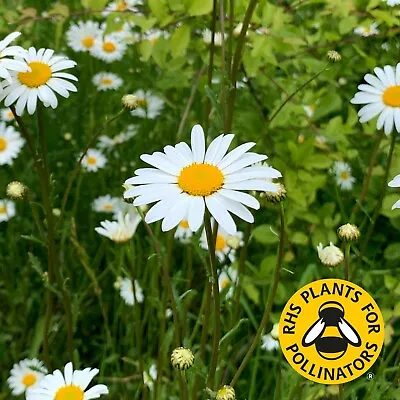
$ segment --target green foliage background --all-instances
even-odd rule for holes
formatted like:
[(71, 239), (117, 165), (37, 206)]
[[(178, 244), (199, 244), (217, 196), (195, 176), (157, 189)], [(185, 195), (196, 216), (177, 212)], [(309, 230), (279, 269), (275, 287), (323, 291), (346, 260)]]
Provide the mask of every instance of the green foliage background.
[[(371, 382), (364, 377), (346, 385), (346, 399), (400, 399), (399, 379), (400, 295), (400, 211), (390, 209), (399, 196), (384, 180), (390, 140), (377, 130), (375, 121), (362, 125), (358, 122), (357, 107), (349, 103), (366, 73), (377, 66), (396, 65), (399, 59), (400, 8), (392, 8), (377, 0), (336, 0), (272, 1), (260, 0), (253, 15), (238, 77), (246, 83), (237, 90), (232, 132), (236, 134), (234, 146), (249, 140), (257, 143), (256, 151), (267, 154), (271, 165), (281, 171), (288, 195), (284, 203), (286, 215), (286, 240), (284, 262), (270, 325), (278, 320), (284, 304), (297, 289), (310, 281), (326, 277), (342, 277), (342, 267), (331, 271), (320, 264), (316, 251), (317, 244), (339, 243), (335, 231), (341, 225), (348, 222), (361, 191), (375, 148), (376, 152), (369, 189), (358, 213), (352, 216), (362, 233), (360, 242), (352, 247), (352, 280), (366, 289), (380, 305), (386, 324), (386, 340), (382, 354), (372, 369), (376, 379)], [(138, 278), (144, 288), (146, 300), (140, 311), (140, 319), (121, 301), (112, 284), (119, 271), (129, 272), (129, 255), (126, 249), (100, 237), (94, 230), (102, 218), (90, 210), (93, 199), (107, 193), (118, 196), (122, 194), (121, 185), (141, 163), (138, 156), (189, 138), (191, 126), (198, 121), (206, 127), (209, 138), (216, 137), (224, 128), (221, 116), (221, 87), (230, 88), (228, 77), (222, 75), (221, 50), (217, 46), (213, 74), (220, 80), (207, 91), (208, 46), (202, 40), (201, 30), (210, 27), (213, 0), (148, 0), (143, 7), (144, 15), (112, 13), (107, 19), (107, 31), (113, 31), (124, 21), (135, 22), (137, 32), (142, 33), (153, 27), (168, 31), (170, 38), (160, 38), (154, 46), (147, 40), (130, 46), (123, 60), (108, 65), (83, 53), (75, 53), (67, 47), (64, 34), (71, 22), (80, 19), (105, 19), (89, 10), (101, 10), (107, 2), (101, 0), (64, 1), (5, 0), (0, 7), (0, 31), (3, 36), (16, 29), (24, 32), (19, 42), (23, 47), (49, 47), (67, 55), (79, 64), (74, 72), (79, 78), (78, 93), (62, 100), (56, 111), (46, 110), (46, 128), (52, 177), (52, 201), (54, 207), (60, 207), (61, 197), (79, 154), (95, 130), (120, 110), (121, 95), (140, 89), (151, 89), (166, 101), (165, 111), (156, 120), (141, 120), (126, 113), (107, 129), (106, 135), (115, 136), (131, 123), (138, 124), (138, 134), (127, 144), (110, 153), (107, 168), (94, 174), (81, 173), (67, 205), (67, 216), (59, 233), (60, 263), (73, 306), (75, 365), (100, 367), (100, 378), (132, 376), (138, 372), (137, 344), (133, 330), (138, 323), (143, 334), (141, 350), (145, 365), (156, 359), (159, 345), (166, 360), (172, 348), (173, 320), (167, 320), (165, 337), (159, 337), (159, 323), (164, 320), (163, 282), (150, 240), (141, 225), (133, 242)], [(0, 365), (1, 399), (10, 398), (6, 382), (12, 364), (25, 357), (40, 356), (44, 317), (46, 284), (42, 277), (46, 267), (46, 251), (34, 228), (29, 203), (18, 202), (16, 219), (0, 224)], [(254, 335), (262, 314), (276, 260), (279, 226), (278, 206), (267, 205), (256, 213), (243, 280), (240, 316), (248, 319), (231, 338), (222, 359), (230, 378)], [(238, 399), (302, 399), (337, 398), (326, 387), (307, 381), (290, 369), (280, 352), (268, 353), (257, 350), (236, 387)], [(206, 254), (194, 244), (188, 248), (174, 242), (156, 226), (157, 238), (173, 260), (171, 274), (181, 310), (187, 309), (185, 345), (198, 352), (199, 337), (189, 337), (197, 320), (206, 278), (202, 262)], [(0, 190), (4, 198), (6, 185), (12, 180), (21, 180), (37, 193), (38, 184), (28, 152), (25, 148), (13, 166), (0, 168)], [(65, 325), (62, 301), (57, 301), (51, 327), (51, 354), (54, 368), (61, 368), (68, 360), (65, 347)], [(340, 192), (328, 171), (336, 159), (351, 163), (357, 183), (351, 192)], [(91, 82), (92, 75), (103, 70), (114, 72), (124, 79), (123, 91), (98, 93)], [(110, 388), (110, 398), (141, 398), (138, 380), (116, 381), (106, 381)], [(160, 398), (178, 399), (178, 386), (173, 371), (166, 367)], [(361, 259), (360, 250), (382, 190), (386, 191), (374, 231)], [(378, 22), (379, 35), (367, 38), (354, 35), (354, 27)], [(112, 348), (106, 345), (104, 323), (97, 296), (99, 288), (113, 339)], [(322, 70), (321, 74), (291, 99), (270, 124), (269, 119), (289, 95)], [(242, 20), (249, 1), (235, 0), (232, 28)], [(198, 85), (182, 134), (178, 137), (178, 128), (194, 85)], [(400, 173), (400, 142), (396, 141), (389, 179)], [(223, 328), (228, 327), (233, 310), (228, 301), (222, 304)], [(204, 377), (207, 368), (199, 362), (188, 374), (191, 383), (197, 373)], [(343, 57), (339, 63), (328, 63), (326, 52), (336, 49)], [(35, 132), (35, 117), (23, 117), (29, 129)], [(316, 105), (313, 117), (306, 116), (303, 105)], [(193, 256), (192, 281), (188, 281), (188, 262)], [(255, 32), (258, 27), (268, 27), (268, 35), (260, 35)], [(94, 271), (98, 289), (87, 272), (87, 267)], [(211, 96), (213, 109), (208, 120), (207, 105)], [(74, 137), (69, 143), (63, 139), (67, 131)], [(327, 139), (324, 145), (315, 138), (322, 135)], [(227, 19), (226, 30), (232, 29)], [(381, 47), (388, 42), (388, 51)]]

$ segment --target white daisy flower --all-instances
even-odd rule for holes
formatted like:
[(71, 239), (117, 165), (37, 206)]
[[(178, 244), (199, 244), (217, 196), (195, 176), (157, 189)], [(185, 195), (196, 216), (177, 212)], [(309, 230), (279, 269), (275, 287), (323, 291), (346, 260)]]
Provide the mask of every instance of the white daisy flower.
[[(131, 29), (132, 25), (132, 24), (128, 22), (124, 22), (120, 27), (115, 30), (109, 33), (127, 43), (131, 43), (136, 40), (135, 39), (137, 35), (137, 33), (134, 34)], [(103, 23), (101, 27), (104, 31), (107, 27), (107, 24)]]
[(138, 107), (130, 112), (131, 114), (138, 117), (145, 118), (153, 119), (157, 117), (161, 112), (164, 106), (164, 101), (159, 97), (155, 95), (148, 91), (138, 90), (133, 94), (137, 97), (137, 101)]
[(86, 153), (82, 160), (82, 165), (87, 171), (91, 172), (95, 172), (99, 169), (104, 168), (108, 160), (107, 159), (99, 150), (91, 148)]
[(376, 35), (380, 33), (381, 32), (377, 29), (378, 25), (377, 23), (372, 23), (369, 27), (365, 26), (360, 26), (355, 28), (354, 31), (355, 34), (360, 36), (367, 37)]
[(335, 176), (336, 182), (341, 189), (344, 190), (351, 190), (353, 187), (355, 180), (355, 178), (351, 175), (352, 171), (350, 166), (348, 163), (340, 161), (335, 161), (333, 166), (332, 168), (332, 172)]
[(56, 370), (51, 374), (45, 376), (37, 387), (27, 392), (27, 400), (88, 400), (98, 398), (102, 395), (108, 394), (108, 388), (104, 384), (92, 386), (87, 392), (86, 389), (94, 377), (98, 374), (99, 370), (97, 369), (86, 368), (83, 370), (73, 370), (73, 364), (70, 362), (65, 365), (64, 376), (60, 370)]
[(137, 10), (135, 6), (143, 4), (141, 0), (116, 0), (118, 1), (113, 1), (108, 4), (105, 9), (102, 13), (103, 17), (108, 15), (112, 12), (124, 12), (126, 11), (137, 12)]
[(19, 362), (14, 364), (10, 372), (10, 376), (7, 381), (12, 393), (12, 395), (17, 396), (29, 391), (36, 387), (47, 373), (47, 369), (45, 368), (43, 363), (35, 358), (31, 359), (25, 359)]
[(2, 121), (9, 122), (14, 121), (14, 115), (11, 110), (10, 108), (2, 108), (4, 109), (0, 109), (0, 118)]
[(333, 267), (336, 266), (342, 262), (344, 258), (343, 252), (331, 242), (329, 246), (323, 247), (322, 243), (320, 243), (317, 247), (318, 256), (323, 264)]
[(118, 89), (123, 85), (123, 81), (120, 77), (113, 73), (103, 72), (102, 72), (95, 74), (92, 80), (93, 83), (99, 91), (113, 90), (117, 90)]
[(387, 4), (392, 7), (400, 4), (400, 0), (383, 0), (386, 1)]
[(127, 47), (125, 42), (120, 38), (112, 34), (108, 34), (103, 38), (99, 37), (95, 40), (95, 44), (91, 50), (91, 54), (95, 57), (105, 62), (110, 63), (122, 59), (125, 53)]
[[(393, 180), (391, 180), (388, 184), (389, 187), (400, 187), (400, 174), (396, 176), (395, 176)], [(400, 200), (397, 201), (397, 203), (396, 201), (392, 207), (392, 211), (394, 209), (400, 208)]]
[(123, 298), (126, 304), (133, 306), (135, 303), (135, 297), (138, 303), (143, 303), (144, 299), (143, 291), (138, 281), (136, 279), (134, 283), (135, 287), (135, 295), (134, 294), (132, 281), (128, 278), (123, 278), (121, 282), (120, 293), (121, 297)]
[(193, 235), (193, 233), (189, 227), (188, 221), (185, 219), (181, 221), (180, 222), (174, 234), (174, 238), (178, 240), (182, 243), (185, 244), (190, 243), (191, 238)]
[(133, 125), (129, 125), (125, 132), (121, 132), (120, 134), (116, 135), (113, 137), (109, 137), (105, 135), (101, 135), (98, 140), (98, 147), (105, 150), (109, 150), (113, 148), (117, 145), (122, 144), (128, 141), (133, 137), (135, 136), (137, 132), (137, 128)]
[(143, 34), (143, 39), (148, 41), (151, 42), (152, 45), (156, 44), (159, 38), (162, 37), (166, 39), (169, 37), (169, 33), (168, 32), (156, 29), (151, 29)]
[(314, 105), (306, 105), (304, 106), (303, 107), (303, 108), (309, 118), (312, 118), (315, 110), (316, 108), (316, 106)]
[[(234, 234), (230, 234), (220, 226), (218, 228), (215, 247), (215, 252), (217, 257), (221, 263), (225, 261), (227, 257), (231, 262), (235, 262), (235, 257), (236, 249), (243, 246), (243, 232), (238, 231)], [(202, 248), (208, 250), (208, 245), (205, 228), (200, 239), (200, 244)]]
[(17, 158), (21, 150), (24, 145), (25, 141), (17, 131), (11, 126), (7, 126), (5, 122), (0, 122), (0, 165), (12, 165), (15, 158)]
[(4, 91), (0, 94), (0, 101), (5, 99), (4, 103), (6, 107), (10, 106), (16, 102), (16, 111), (17, 115), (22, 115), (23, 111), (26, 107), (29, 114), (33, 114), (36, 109), (38, 98), (46, 107), (50, 106), (54, 109), (58, 106), (58, 101), (54, 91), (65, 98), (69, 97), (69, 92), (77, 92), (77, 87), (67, 80), (77, 81), (78, 80), (74, 75), (59, 71), (72, 68), (76, 66), (75, 62), (63, 56), (55, 56), (53, 50), (42, 48), (38, 50), (32, 47), (22, 56), (15, 57), (21, 62), (25, 62), (29, 69), (28, 72), (10, 73), (14, 82), (3, 84)]
[(248, 152), (256, 143), (245, 143), (226, 154), (234, 136), (233, 134), (220, 135), (211, 142), (207, 150), (203, 130), (200, 125), (195, 125), (192, 130), (191, 137), (192, 150), (184, 141), (174, 146), (164, 146), (164, 153), (156, 152), (151, 155), (147, 154), (142, 155), (140, 159), (156, 168), (146, 168), (135, 170), (136, 176), (126, 180), (126, 184), (138, 185), (125, 192), (124, 198), (135, 198), (133, 204), (137, 206), (157, 202), (146, 214), (146, 222), (151, 223), (162, 219), (162, 231), (169, 231), (179, 224), (183, 219), (187, 218), (191, 230), (195, 232), (202, 224), (206, 207), (222, 228), (232, 235), (236, 234), (236, 225), (229, 211), (249, 223), (254, 222), (254, 217), (245, 206), (257, 209), (261, 206), (254, 196), (240, 192), (244, 190), (265, 191), (274, 191), (277, 187), (264, 179), (281, 177), (280, 172), (270, 167), (257, 167), (252, 165), (257, 162), (265, 160), (268, 156)]
[(273, 336), (272, 333), (275, 327), (275, 325), (279, 325), (277, 324), (275, 324), (273, 330), (268, 334), (262, 336), (261, 339), (262, 340), (261, 349), (265, 350), (266, 351), (271, 352), (279, 348), (279, 342), (276, 337)]
[(19, 46), (9, 46), (9, 44), (22, 34), (19, 32), (13, 32), (0, 41), (0, 78), (6, 79), (10, 85), (12, 82), (12, 73), (19, 72), (25, 72), (29, 71), (29, 67), (25, 63), (18, 59), (8, 57), (19, 57), (23, 56), (26, 52), (26, 50)]
[[(212, 34), (211, 30), (207, 29), (204, 29), (202, 34), (203, 38), (203, 41), (208, 45), (210, 45), (212, 42)], [(222, 46), (222, 39), (223, 37), (221, 32), (215, 32), (214, 41), (214, 45), (217, 46)]]
[(150, 367), (148, 373), (147, 371), (143, 371), (143, 378), (144, 384), (148, 387), (150, 391), (152, 391), (154, 386), (154, 383), (157, 379), (157, 368), (155, 364), (152, 364)]
[(374, 68), (375, 76), (371, 74), (366, 74), (364, 78), (368, 85), (364, 84), (359, 85), (360, 92), (357, 92), (351, 100), (352, 104), (367, 104), (359, 110), (358, 114), (360, 118), (360, 122), (364, 123), (379, 115), (377, 122), (377, 129), (383, 129), (387, 135), (391, 133), (394, 126), (397, 132), (400, 132), (400, 63), (395, 67), (387, 65), (383, 68)]
[(97, 38), (102, 36), (103, 32), (98, 23), (90, 20), (88, 21), (79, 21), (75, 24), (71, 24), (71, 25), (66, 33), (67, 41), (68, 46), (72, 48), (75, 52), (86, 52), (90, 51), (93, 47)]
[(132, 214), (123, 215), (120, 211), (117, 217), (117, 221), (110, 221), (108, 220), (100, 222), (101, 227), (96, 227), (95, 231), (101, 235), (104, 236), (117, 243), (124, 243), (131, 239), (135, 233), (138, 225), (141, 220), (140, 214), (135, 217), (132, 217)]
[(219, 292), (221, 292), (227, 289), (228, 289), (226, 293), (226, 298), (228, 299), (232, 298), (234, 290), (234, 287), (237, 282), (238, 278), (237, 270), (232, 268), (233, 267), (227, 267), (229, 268), (224, 268), (220, 273), (218, 277)]
[(111, 195), (107, 194), (107, 195), (96, 198), (93, 202), (92, 209), (97, 212), (102, 212), (111, 213), (115, 212), (116, 207), (117, 203), (120, 199), (116, 197), (112, 197)]
[(0, 222), (6, 222), (16, 215), (15, 205), (14, 201), (10, 200), (8, 200), (0, 199)]

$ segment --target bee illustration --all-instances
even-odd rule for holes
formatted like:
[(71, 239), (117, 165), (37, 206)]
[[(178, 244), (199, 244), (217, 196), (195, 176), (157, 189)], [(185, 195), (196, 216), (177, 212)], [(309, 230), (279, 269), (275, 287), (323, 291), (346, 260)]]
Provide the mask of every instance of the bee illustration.
[(344, 318), (344, 308), (340, 303), (333, 301), (327, 301), (321, 305), (318, 312), (319, 318), (307, 331), (303, 336), (302, 343), (303, 347), (308, 347), (314, 344), (319, 355), (323, 358), (329, 360), (336, 360), (342, 357), (347, 350), (349, 344), (355, 347), (361, 346), (361, 338), (357, 332)]

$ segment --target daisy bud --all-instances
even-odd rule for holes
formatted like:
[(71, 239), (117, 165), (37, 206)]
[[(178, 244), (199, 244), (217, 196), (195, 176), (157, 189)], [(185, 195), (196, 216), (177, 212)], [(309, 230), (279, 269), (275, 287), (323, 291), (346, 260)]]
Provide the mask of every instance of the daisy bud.
[(121, 100), (122, 102), (123, 107), (129, 110), (133, 110), (134, 109), (139, 105), (138, 98), (136, 95), (132, 94), (126, 94), (128, 95), (124, 95)]
[(231, 248), (236, 250), (237, 249), (241, 246), (241, 238), (237, 236), (231, 235), (229, 235), (226, 240), (226, 244)]
[(228, 385), (225, 385), (219, 389), (216, 396), (216, 400), (235, 400), (236, 398), (235, 391), (232, 387)]
[(337, 62), (341, 60), (341, 56), (338, 52), (334, 50), (331, 50), (327, 52), (327, 55), (328, 59), (334, 62)]
[(193, 364), (194, 362), (194, 356), (193, 352), (189, 349), (184, 347), (181, 347), (174, 349), (171, 355), (171, 362), (174, 368), (181, 370), (186, 370), (190, 368)]
[(14, 200), (22, 200), (26, 194), (27, 189), (22, 183), (17, 181), (13, 181), (7, 185), (7, 191), (6, 189), (7, 195), (8, 197)]
[(328, 266), (333, 267), (337, 266), (339, 264), (343, 261), (344, 257), (343, 252), (331, 242), (329, 246), (323, 247), (322, 243), (320, 243), (317, 247), (318, 255), (322, 263)]
[(272, 330), (271, 330), (270, 334), (273, 339), (278, 340), (279, 334), (279, 323), (275, 323), (273, 326)]
[(267, 201), (273, 203), (278, 203), (285, 199), (287, 193), (284, 185), (280, 183), (278, 183), (274, 184), (278, 187), (276, 192), (272, 192), (268, 191), (262, 193), (261, 196), (262, 197)]
[(61, 210), (58, 208), (54, 208), (52, 211), (53, 215), (57, 217), (59, 217), (61, 214)]
[(119, 275), (114, 283), (114, 287), (117, 291), (118, 290), (121, 288), (123, 279), (122, 279), (121, 275), (120, 277)]
[(346, 242), (350, 242), (358, 240), (360, 233), (359, 229), (355, 225), (348, 223), (339, 227), (337, 232), (339, 239)]
[(70, 141), (72, 138), (72, 134), (68, 132), (64, 134), (64, 138), (66, 141)]

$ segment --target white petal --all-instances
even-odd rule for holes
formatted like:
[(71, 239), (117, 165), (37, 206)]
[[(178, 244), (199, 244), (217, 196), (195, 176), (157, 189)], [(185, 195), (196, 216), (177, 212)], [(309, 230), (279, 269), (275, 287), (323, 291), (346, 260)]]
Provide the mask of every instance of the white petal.
[(383, 91), (386, 89), (386, 86), (375, 76), (371, 74), (366, 74), (364, 77), (365, 81), (369, 83), (371, 85)]
[(190, 200), (190, 202), (188, 210), (188, 222), (190, 229), (194, 232), (196, 232), (200, 227), (204, 219), (205, 205), (203, 197), (199, 196), (192, 196)]
[(249, 194), (236, 191), (223, 188), (218, 191), (219, 194), (224, 197), (241, 203), (245, 205), (254, 209), (258, 209), (260, 208), (260, 204), (257, 199), (250, 195)]
[(191, 196), (187, 195), (186, 193), (182, 193), (171, 208), (166, 216), (163, 220), (161, 228), (164, 232), (172, 229), (178, 225), (187, 215), (189, 205)]
[(394, 209), (396, 209), (400, 208), (400, 200), (399, 200), (395, 202), (392, 207), (392, 211)]
[(73, 368), (72, 362), (70, 362), (65, 365), (64, 372), (65, 381), (66, 385), (70, 385), (72, 384)]
[(386, 118), (385, 117), (384, 130), (386, 135), (388, 135), (392, 132), (394, 123), (394, 117), (393, 108), (389, 107), (391, 108), (388, 108), (388, 112)]
[(218, 200), (225, 206), (228, 211), (234, 214), (243, 220), (247, 222), (252, 223), (254, 222), (254, 218), (250, 211), (244, 206), (239, 202), (229, 199), (218, 194)]
[(145, 220), (148, 224), (155, 222), (164, 218), (167, 214), (173, 205), (177, 198), (176, 196), (172, 198), (167, 198), (162, 200), (157, 203), (146, 213)]
[(264, 160), (267, 159), (267, 155), (262, 155), (255, 153), (247, 153), (243, 155), (238, 159), (222, 170), (222, 171), (224, 175), (228, 175), (248, 166)]
[(167, 157), (161, 153), (153, 153), (152, 155), (144, 154), (139, 157), (145, 162), (155, 167), (160, 169), (165, 172), (173, 175), (178, 176), (180, 172), (180, 168), (179, 168), (174, 164), (170, 161), (169, 161)]
[(109, 392), (107, 386), (103, 385), (96, 385), (94, 386), (84, 393), (84, 400), (88, 400), (98, 398), (102, 395), (104, 394), (108, 394)]
[(396, 81), (394, 71), (392, 66), (387, 65), (385, 66), (384, 67), (384, 71), (389, 82), (391, 86), (395, 86), (396, 85)]
[(375, 66), (374, 71), (377, 76), (382, 82), (386, 87), (390, 86), (390, 83), (385, 73), (382, 69), (383, 68), (376, 67)]
[(38, 91), (36, 88), (34, 89), (30, 89), (29, 91), (27, 105), (27, 110), (30, 115), (31, 115), (35, 112), (37, 103)]
[(385, 122), (385, 120), (389, 112), (389, 108), (387, 106), (382, 112), (379, 117), (377, 121), (377, 130), (382, 129), (383, 126)]
[(198, 125), (193, 126), (191, 133), (191, 144), (194, 160), (194, 162), (198, 163), (202, 163), (204, 161), (205, 149), (205, 140), (203, 128), (200, 125), (196, 124)]
[(385, 106), (383, 103), (370, 103), (372, 104), (368, 104), (360, 109), (358, 113), (360, 117), (360, 122), (363, 123), (368, 121), (374, 118), (375, 117), (384, 110)]
[(358, 86), (358, 89), (361, 91), (378, 95), (382, 95), (383, 91), (377, 88), (370, 85), (362, 84)]
[(400, 174), (398, 175), (392, 180), (388, 183), (388, 186), (391, 187), (400, 187)]
[(240, 190), (251, 190), (262, 191), (277, 192), (278, 189), (276, 184), (269, 182), (265, 180), (259, 180), (253, 179), (253, 180), (237, 182), (226, 184), (224, 184), (223, 188), (227, 189)]
[(230, 152), (224, 157), (222, 159), (218, 164), (219, 169), (223, 169), (228, 166), (234, 162), (255, 145), (255, 143), (251, 142), (247, 143), (245, 143), (241, 145), (234, 149)]
[(394, 111), (394, 119), (396, 130), (399, 134), (400, 132), (400, 108), (395, 108)]
[(229, 234), (234, 235), (237, 231), (235, 222), (222, 203), (219, 199), (219, 197), (216, 193), (212, 195), (205, 198), (206, 205), (208, 209), (212, 215), (221, 227), (226, 230)]

